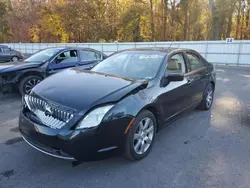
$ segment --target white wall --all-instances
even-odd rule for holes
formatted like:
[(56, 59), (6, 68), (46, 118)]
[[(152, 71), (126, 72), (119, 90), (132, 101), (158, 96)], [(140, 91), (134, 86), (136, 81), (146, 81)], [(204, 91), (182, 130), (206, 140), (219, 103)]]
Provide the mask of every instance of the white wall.
[(228, 43), (224, 41), (204, 41), (192, 42), (194, 41), (186, 42), (150, 42), (128, 43), (7, 43), (7, 45), (13, 48), (21, 51), (24, 53), (34, 53), (39, 50), (49, 47), (53, 47), (57, 46), (59, 47), (68, 46), (87, 47), (95, 49), (103, 52), (108, 55), (116, 51), (130, 48), (151, 47), (169, 47), (188, 48), (193, 49), (197, 51), (210, 62), (215, 63), (235, 64), (244, 65), (250, 65), (250, 40), (248, 41), (233, 41), (232, 43)]

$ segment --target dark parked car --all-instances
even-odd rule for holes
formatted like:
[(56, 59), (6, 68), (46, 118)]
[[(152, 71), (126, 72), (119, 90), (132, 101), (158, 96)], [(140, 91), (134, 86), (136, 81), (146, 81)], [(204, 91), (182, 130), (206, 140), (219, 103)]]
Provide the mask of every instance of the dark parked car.
[(11, 61), (15, 62), (24, 58), (24, 56), (22, 52), (15, 50), (5, 45), (0, 45), (0, 63), (3, 62)]
[(196, 107), (203, 110), (210, 110), (213, 101), (216, 75), (213, 65), (205, 60), (200, 54), (192, 50), (167, 48), (142, 48), (122, 51), (114, 54), (94, 67), (91, 71), (80, 70), (72, 68), (52, 76), (43, 81), (33, 88), (31, 93), (23, 97), (22, 109), (19, 121), (19, 129), (25, 141), (34, 148), (42, 152), (55, 157), (80, 161), (97, 160), (105, 158), (115, 154), (123, 153), (128, 159), (137, 160), (144, 158), (150, 151), (156, 136), (156, 132), (179, 116), (185, 110)]
[(13, 86), (18, 88), (21, 94), (28, 94), (35, 85), (45, 78), (64, 69), (72, 67), (79, 67), (82, 69), (90, 69), (94, 66), (99, 62), (107, 57), (106, 55), (100, 52), (93, 49), (87, 48), (79, 48), (65, 47), (63, 48), (50, 48), (42, 50), (38, 52), (26, 59), (22, 62), (10, 64), (0, 64), (0, 91), (2, 85), (2, 91), (11, 90)]

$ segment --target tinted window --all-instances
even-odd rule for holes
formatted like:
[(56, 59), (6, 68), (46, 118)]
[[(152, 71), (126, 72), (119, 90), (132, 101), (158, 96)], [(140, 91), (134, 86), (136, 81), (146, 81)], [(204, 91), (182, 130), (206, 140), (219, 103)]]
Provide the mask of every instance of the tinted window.
[(102, 54), (98, 53), (99, 52), (85, 50), (81, 50), (80, 53), (80, 57), (82, 61), (86, 61), (97, 60), (101, 60), (102, 58)]
[(61, 63), (59, 64), (64, 63), (70, 63), (77, 62), (78, 61), (77, 54), (77, 50), (69, 50), (71, 51), (66, 51), (58, 55), (55, 60), (56, 62), (57, 63)]
[(166, 55), (166, 54), (162, 52), (152, 51), (126, 51), (111, 56), (108, 58), (104, 60), (93, 68), (92, 71), (100, 72), (102, 73), (120, 76), (132, 78), (150, 79), (154, 77), (155, 77)]
[(187, 57), (189, 61), (189, 62), (190, 71), (193, 71), (203, 67), (203, 63), (201, 62), (200, 58), (193, 54), (188, 53), (187, 56)]
[(186, 71), (185, 66), (185, 62), (182, 54), (176, 54), (174, 55), (168, 60), (167, 71), (171, 73), (184, 73), (186, 72), (185, 69)]

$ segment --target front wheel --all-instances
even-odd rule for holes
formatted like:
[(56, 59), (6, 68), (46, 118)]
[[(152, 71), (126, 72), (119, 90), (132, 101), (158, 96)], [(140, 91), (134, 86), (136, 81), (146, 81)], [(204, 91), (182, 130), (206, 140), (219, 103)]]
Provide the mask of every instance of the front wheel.
[(214, 86), (211, 82), (207, 87), (205, 91), (203, 99), (197, 108), (203, 110), (209, 110), (211, 107), (213, 102), (214, 96)]
[(22, 79), (19, 84), (19, 91), (22, 95), (27, 94), (29, 94), (35, 85), (36, 85), (42, 80), (41, 77), (33, 75), (29, 76), (28, 76)]
[(139, 160), (144, 158), (147, 156), (151, 149), (154, 141), (156, 130), (156, 120), (153, 114), (149, 111), (145, 110), (140, 113), (136, 118), (132, 126), (127, 134), (128, 134), (126, 139), (124, 157), (130, 160)]

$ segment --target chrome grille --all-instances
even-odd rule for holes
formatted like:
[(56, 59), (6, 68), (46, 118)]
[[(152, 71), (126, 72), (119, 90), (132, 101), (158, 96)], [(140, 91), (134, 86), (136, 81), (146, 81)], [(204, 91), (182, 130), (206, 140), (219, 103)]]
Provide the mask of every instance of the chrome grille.
[(45, 125), (54, 129), (60, 129), (68, 122), (73, 118), (74, 114), (73, 110), (69, 109), (62, 109), (59, 107), (55, 105), (40, 98), (28, 95), (25, 95), (24, 98), (27, 105), (30, 111), (32, 111), (41, 122)]

